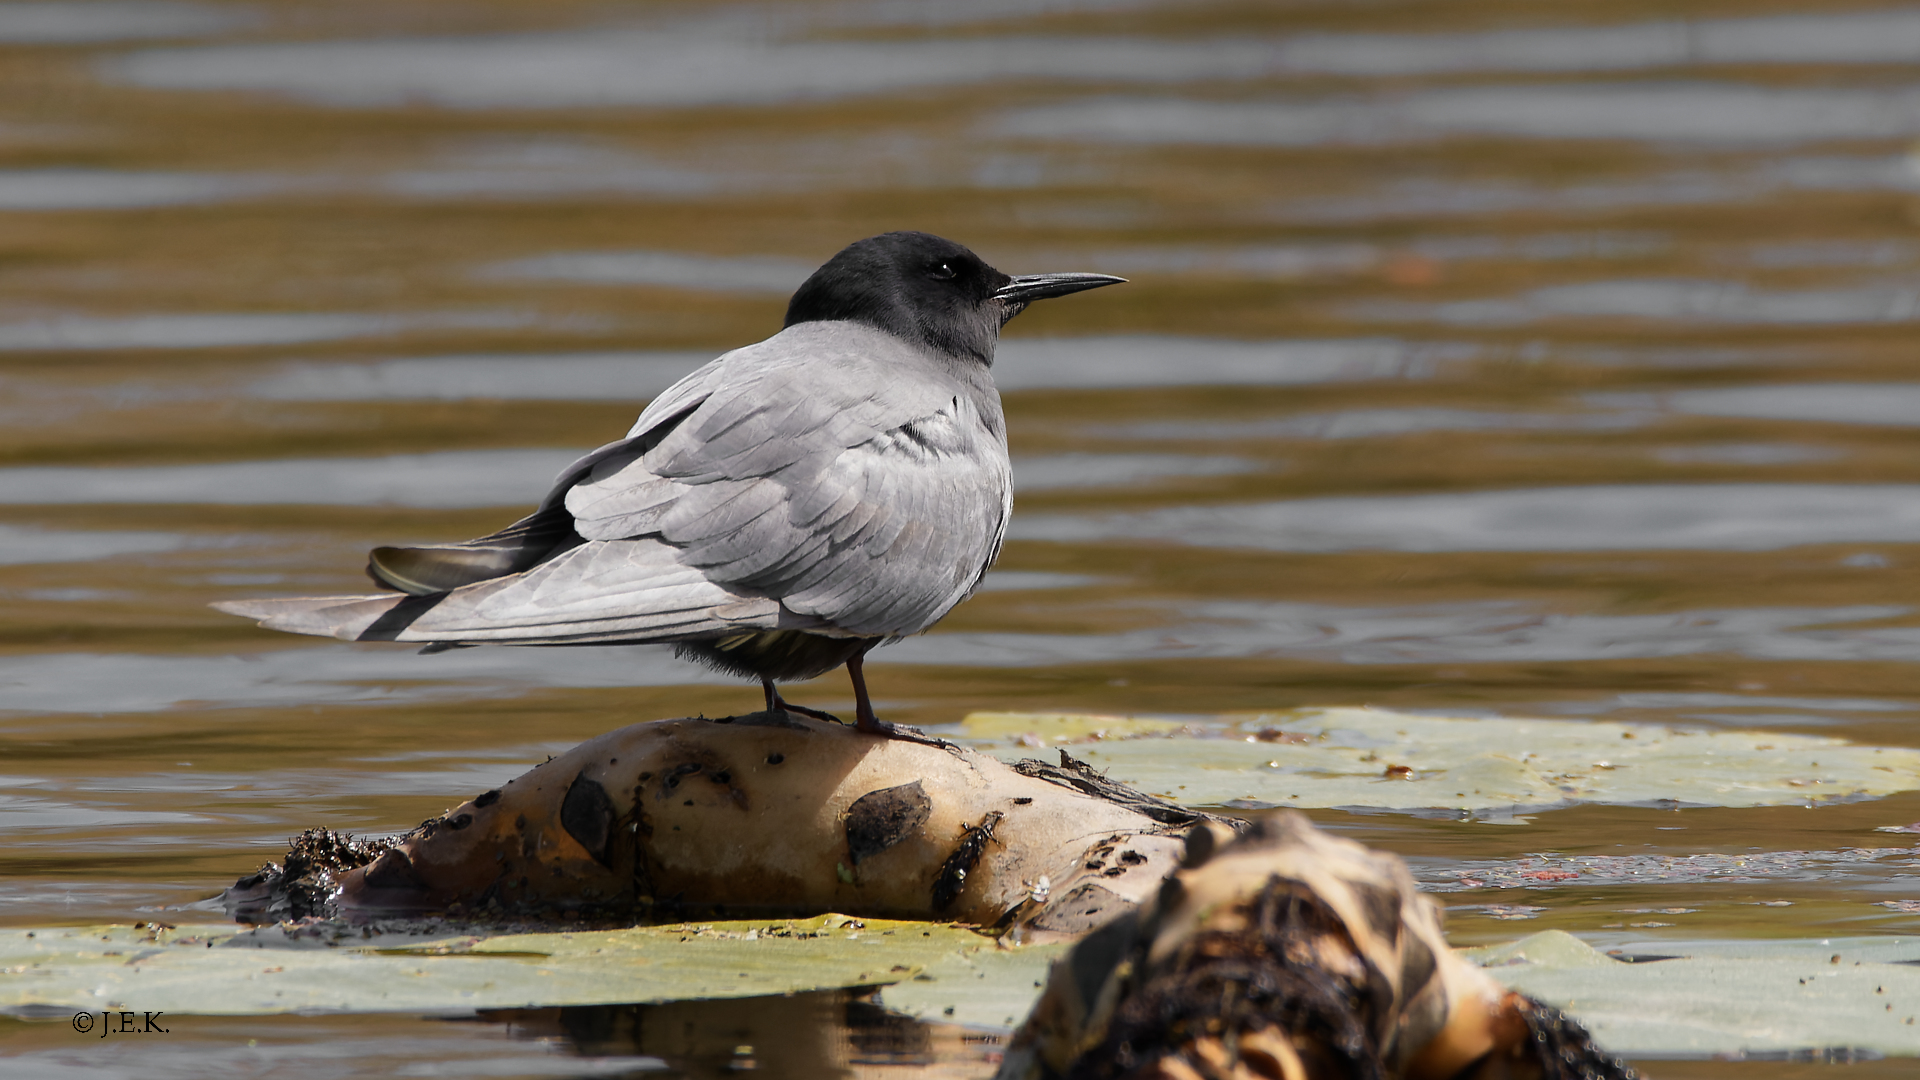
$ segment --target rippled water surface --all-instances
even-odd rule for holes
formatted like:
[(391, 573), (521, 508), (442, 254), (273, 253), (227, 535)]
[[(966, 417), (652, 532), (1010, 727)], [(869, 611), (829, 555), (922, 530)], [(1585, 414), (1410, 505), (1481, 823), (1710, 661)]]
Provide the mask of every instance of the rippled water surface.
[[(896, 227), (954, 236), (1006, 271), (1111, 271), (1132, 284), (1037, 307), (1013, 322), (999, 360), (1020, 492), (1010, 543), (986, 589), (929, 635), (877, 652), (869, 671), (884, 716), (931, 727), (978, 708), (1191, 714), (1329, 704), (1777, 729), (1920, 747), (1920, 9), (1882, 4), (1710, 0), (1646, 3), (871, 0), (656, 4), (97, 0), (0, 3), (0, 925), (219, 919), (202, 901), (310, 826), (391, 833), (621, 722), (754, 708), (759, 692), (647, 649), (471, 650), (440, 655), (276, 636), (206, 609), (216, 599), (361, 590), (366, 547), (484, 534), (524, 512), (571, 457), (622, 434), (646, 399), (709, 357), (777, 330), (788, 290), (846, 241)], [(1876, 829), (1920, 820), (1920, 795), (1807, 809), (1566, 808), (1497, 823), (1316, 811), (1342, 833), (1412, 855), (1466, 944), (1554, 926), (1613, 943), (1920, 931), (1915, 851)], [(957, 1077), (990, 1072), (983, 1045), (834, 994), (765, 1005), (684, 1005), (436, 1018), (194, 1020), (165, 1047), (84, 1047), (46, 1026), (0, 1018), (0, 1040), (38, 1075), (596, 1075), (727, 1071), (736, 1044), (780, 1042), (761, 1067), (792, 1076), (934, 1065)], [(1502, 870), (1535, 853), (1632, 859), (1753, 854), (1759, 871), (1706, 882), (1672, 874), (1548, 888)], [(1816, 1064), (1663, 1062), (1660, 1076), (1824, 1074)], [(843, 675), (790, 693), (825, 709), (851, 706)]]

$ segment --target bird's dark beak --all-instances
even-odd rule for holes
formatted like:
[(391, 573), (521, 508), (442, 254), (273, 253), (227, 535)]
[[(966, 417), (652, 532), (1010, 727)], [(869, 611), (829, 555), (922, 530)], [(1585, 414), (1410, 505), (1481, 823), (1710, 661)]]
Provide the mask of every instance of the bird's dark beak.
[(992, 298), (1015, 304), (1024, 305), (1036, 300), (1057, 297), (1113, 284), (1124, 283), (1127, 279), (1109, 275), (1093, 273), (1052, 273), (1015, 276), (1004, 286), (995, 291)]

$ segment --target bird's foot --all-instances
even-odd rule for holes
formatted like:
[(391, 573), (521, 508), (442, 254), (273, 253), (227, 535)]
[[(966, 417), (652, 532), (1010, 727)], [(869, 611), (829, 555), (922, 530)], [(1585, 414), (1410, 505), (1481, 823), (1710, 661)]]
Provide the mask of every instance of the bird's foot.
[(835, 723), (846, 723), (836, 715), (824, 711), (797, 705), (787, 702), (783, 699), (776, 698), (771, 708), (818, 720)]
[[(856, 720), (852, 725), (859, 733), (887, 739), (898, 739), (958, 752), (959, 748), (956, 744), (928, 735), (913, 727), (898, 725), (877, 718), (863, 697), (856, 707)], [(840, 717), (824, 711), (796, 705), (786, 701), (773, 687), (771, 681), (763, 682), (766, 692), (768, 712), (779, 711), (827, 722), (846, 724)]]
[(855, 727), (862, 734), (874, 735), (883, 738), (912, 742), (947, 750), (958, 753), (960, 749), (958, 745), (943, 739), (925, 734), (920, 729), (881, 720), (869, 712), (858, 716)]

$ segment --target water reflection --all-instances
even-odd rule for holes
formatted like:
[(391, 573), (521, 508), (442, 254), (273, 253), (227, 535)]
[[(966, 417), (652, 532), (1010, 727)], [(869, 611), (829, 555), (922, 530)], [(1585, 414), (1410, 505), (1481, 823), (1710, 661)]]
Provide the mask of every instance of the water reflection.
[(1916, 250), (1913, 245), (1899, 241), (1855, 242), (1842, 241), (1816, 242), (1759, 243), (1742, 253), (1745, 261), (1757, 267), (1783, 268), (1839, 266), (1862, 267), (1881, 267), (1910, 263), (1915, 260)]
[(252, 195), (264, 195), (286, 185), (275, 178), (232, 175), (150, 172), (144, 173), (62, 168), (0, 171), (0, 212), (133, 208), (214, 203)]
[(1015, 518), (1011, 533), (1021, 539), (1058, 541), (1153, 540), (1200, 546), (1299, 552), (1378, 550), (1413, 552), (1476, 551), (1522, 552), (1687, 549), (1757, 551), (1804, 544), (1882, 541), (1909, 544), (1920, 540), (1920, 485), (1721, 484), (1717, 485), (1622, 485), (1376, 497), (1337, 497), (1239, 505), (1189, 506), (1140, 513), (1095, 515), (1031, 514)]
[(50, 799), (15, 795), (0, 795), (0, 826), (11, 830), (98, 829), (105, 827), (176, 827), (208, 823), (211, 819), (201, 815), (187, 813), (150, 811), (140, 814), (137, 821), (132, 821), (121, 811), (92, 809)]
[(459, 312), (394, 315), (289, 312), (274, 314), (156, 314), (124, 317), (67, 315), (23, 321), (0, 322), (0, 351), (58, 352), (105, 350), (208, 349), (269, 345), (290, 345), (454, 327), (498, 330), (527, 324), (529, 316), (510, 312)]
[(276, 92), (321, 105), (362, 108), (424, 102), (460, 109), (634, 106), (669, 107), (766, 104), (868, 95), (912, 88), (966, 86), (999, 79), (1025, 78), (1077, 82), (1173, 83), (1258, 76), (1275, 68), (1275, 54), (1267, 42), (1226, 38), (1198, 41), (1071, 37), (994, 37), (875, 41), (770, 38), (749, 25), (711, 20), (703, 24), (487, 38), (351, 41), (151, 49), (114, 59), (101, 68), (106, 80), (154, 89), (241, 89)]
[(636, 352), (422, 357), (363, 364), (289, 364), (277, 374), (245, 385), (238, 392), (260, 399), (291, 401), (456, 400), (474, 398), (516, 400), (626, 400), (642, 404), (718, 354), (703, 352), (640, 353)]
[(1899, 64), (1908, 62), (1920, 47), (1920, 16), (1910, 10), (1893, 9), (1800, 16), (1672, 20), (1603, 26), (1577, 26), (1468, 33), (1304, 35), (1290, 42), (1285, 64), (1289, 70), (1357, 76), (1381, 76), (1505, 71), (1593, 71), (1723, 64), (1808, 63)]
[(481, 1012), (478, 1020), (506, 1025), (516, 1039), (557, 1041), (589, 1063), (636, 1054), (657, 1058), (680, 1075), (695, 1077), (731, 1076), (742, 1072), (806, 1080), (828, 1076), (869, 1076), (895, 1068), (916, 1072), (938, 1064), (971, 1071), (990, 1068), (991, 1056), (1002, 1044), (1003, 1036), (912, 1020), (887, 1011), (848, 991), (702, 1002), (597, 1006)]
[(1532, 210), (1590, 216), (1641, 208), (1679, 208), (1702, 205), (1756, 203), (1796, 191), (1912, 191), (1920, 187), (1920, 175), (1909, 155), (1872, 156), (1809, 155), (1784, 158), (1769, 155), (1757, 161), (1690, 162), (1683, 168), (1662, 169), (1618, 179), (1585, 179), (1569, 184), (1555, 177), (1552, 183), (1518, 178), (1498, 179), (1430, 177), (1371, 179), (1356, 192), (1298, 197), (1271, 204), (1270, 212), (1283, 221), (1348, 223), (1494, 215)]
[(742, 685), (740, 681), (673, 658), (669, 647), (587, 647), (558, 650), (497, 648), (462, 650), (424, 658), (404, 646), (335, 646), (238, 655), (169, 657), (132, 654), (46, 653), (0, 657), (0, 714), (105, 713), (121, 714), (167, 710), (196, 702), (201, 708), (251, 708), (306, 704), (388, 704), (483, 697), (509, 687), (631, 687), (687, 685)]
[(2, 1020), (19, 1075), (56, 1080), (198, 1080), (210, 1076), (273, 1074), (341, 1078), (439, 1077), (520, 1080), (658, 1075), (665, 1066), (659, 1059), (633, 1056), (580, 1057), (559, 1046), (515, 1039), (503, 1025), (447, 1021), (465, 1018), (377, 1015), (356, 1017), (282, 1017), (268, 1023), (257, 1018), (169, 1016), (168, 1033), (141, 1046), (129, 1040), (100, 1040), (90, 1047), (69, 1032), (64, 1046), (40, 1030), (53, 1025)]
[[(1148, 272), (1229, 278), (1247, 281), (1286, 280), (1326, 273), (1355, 273), (1378, 269), (1406, 275), (1412, 258), (1444, 263), (1471, 260), (1536, 261), (1633, 258), (1658, 252), (1668, 244), (1667, 238), (1652, 233), (1548, 233), (1524, 237), (1470, 236), (1424, 239), (1393, 246), (1353, 243), (1314, 245), (1257, 245), (1210, 247), (1170, 246), (1101, 250), (1071, 257), (1119, 274)], [(1070, 256), (1033, 257), (1034, 263), (1064, 263)]]
[(102, 467), (30, 467), (0, 469), (0, 504), (62, 505), (124, 503), (250, 505), (298, 503), (312, 505), (383, 505), (440, 508), (511, 506), (537, 503), (556, 477), (582, 450), (528, 450), (465, 451), (380, 457), (239, 462), (186, 466)]
[[(327, 105), (362, 107), (423, 100), (458, 108), (753, 104), (859, 95), (912, 87), (961, 85), (1006, 78), (1142, 83), (1259, 79), (1263, 76), (1319, 74), (1372, 77), (1483, 72), (1602, 71), (1719, 64), (1902, 63), (1912, 58), (1920, 17), (1898, 9), (1807, 17), (1727, 19), (1452, 34), (1307, 34), (1277, 39), (1222, 37), (1192, 41), (1132, 37), (1010, 36), (863, 41), (771, 36), (764, 26), (713, 18), (650, 27), (488, 38), (311, 42), (148, 50), (117, 59), (104, 69), (110, 79), (152, 88), (268, 90)], [(1820, 117), (1810, 130), (1819, 137), (1889, 133), (1885, 120), (1848, 120), (1884, 111), (1886, 99), (1872, 94), (1841, 100), (1805, 95), (1774, 98), (1790, 115), (1766, 120), (1741, 89), (1681, 86), (1652, 91), (1606, 85), (1476, 97), (1472, 91), (1421, 98), (1402, 109), (1401, 125), (1577, 137), (1616, 133), (1715, 140), (1776, 137)], [(1366, 137), (1370, 117), (1333, 105), (1310, 139)], [(1643, 105), (1646, 93), (1693, 95), (1664, 101), (1661, 119), (1614, 111), (1613, 104)], [(1297, 141), (1307, 128), (1269, 125), (1262, 141)], [(1049, 134), (1086, 134), (1086, 122), (1063, 124), (1056, 113)], [(862, 23), (858, 8), (842, 8), (840, 27)], [(1046, 124), (1030, 116), (1012, 127), (1025, 135)], [(1549, 114), (1572, 119), (1572, 130), (1547, 126)], [(1534, 111), (1525, 106), (1544, 91), (1549, 101)]]
[(281, 1075), (343, 1077), (481, 1077), (505, 1080), (614, 1076), (733, 1077), (743, 1073), (788, 1079), (990, 1076), (1003, 1037), (947, 1024), (924, 1023), (891, 1014), (846, 991), (703, 1002), (603, 1005), (473, 1012), (424, 1017), (408, 1014), (290, 1016), (273, 1018), (172, 1016), (168, 1035), (139, 1045), (130, 1040), (80, 1040), (50, 1024), (0, 1018), (0, 1031), (19, 1075), (94, 1080), (200, 1080), (208, 1075)]
[(1503, 86), (1440, 89), (1367, 99), (1276, 98), (1250, 102), (1148, 97), (1108, 97), (1010, 112), (994, 122), (992, 130), (1001, 136), (1141, 144), (1295, 147), (1396, 144), (1471, 135), (1524, 139), (1640, 140), (1673, 143), (1743, 146), (1900, 137), (1920, 126), (1920, 91), (1905, 87), (1879, 90), (1787, 89), (1755, 85), (1674, 83)]
[(154, 532), (122, 532), (58, 530), (0, 525), (0, 565), (14, 565), (97, 560), (119, 556), (177, 550), (188, 543), (188, 538), (182, 535)]
[(1476, 348), (1450, 343), (1431, 344), (1385, 339), (1244, 342), (1188, 338), (1135, 336), (1122, 338), (1014, 339), (1001, 343), (993, 375), (1001, 391), (1223, 385), (1291, 385), (1332, 382), (1427, 378), (1441, 365), (1474, 356)]
[(507, 262), (484, 268), (479, 276), (490, 278), (562, 281), (608, 285), (645, 285), (690, 290), (776, 294), (785, 299), (803, 282), (815, 268), (801, 261), (761, 256), (725, 257), (689, 255), (671, 252), (604, 252), (555, 254)]
[(497, 138), (464, 141), (418, 165), (386, 172), (373, 180), (372, 187), (382, 193), (416, 200), (483, 199), (560, 199), (617, 194), (632, 196), (706, 196), (725, 191), (750, 190), (766, 186), (767, 176), (676, 164), (596, 140), (551, 136), (532, 138)]
[(1696, 446), (1674, 446), (1655, 449), (1654, 456), (1660, 461), (1675, 465), (1698, 464), (1728, 464), (1760, 467), (1829, 461), (1844, 457), (1844, 453), (1835, 449), (1783, 443), (1731, 443)]
[(1163, 454), (1108, 454), (1075, 453), (1038, 458), (1017, 457), (1012, 461), (1016, 491), (1027, 492), (1067, 489), (1093, 489), (1140, 484), (1174, 479), (1233, 475), (1258, 471), (1265, 467), (1260, 463), (1237, 457)]
[[(178, 912), (182, 907), (204, 900), (209, 892), (202, 884), (144, 882), (134, 885), (108, 883), (77, 876), (65, 879), (44, 877), (46, 865), (32, 866), (28, 860), (14, 857), (4, 863), (10, 873), (0, 879), (0, 919), (11, 925), (45, 924), (50, 918), (92, 923), (125, 922), (130, 911), (146, 916), (163, 911)], [(12, 1018), (0, 1017), (0, 1041), (10, 1038), (7, 1026)], [(9, 1044), (9, 1060), (18, 1059), (18, 1042)], [(85, 868), (70, 864), (60, 869), (79, 875)]]
[(1276, 657), (1348, 664), (1428, 664), (1580, 662), (1722, 654), (1774, 660), (1899, 661), (1920, 648), (1920, 626), (1850, 626), (1912, 616), (1905, 607), (1696, 609), (1674, 614), (1615, 615), (1562, 613), (1517, 603), (1476, 603), (1397, 608), (1347, 608), (1315, 604), (1221, 601), (1179, 606), (1178, 616), (1148, 628), (1126, 632), (1073, 634), (945, 632), (901, 642), (875, 654), (875, 661), (933, 666), (1014, 667), (1068, 665), (1133, 660)]
[(1627, 280), (1540, 288), (1513, 299), (1465, 300), (1422, 305), (1397, 302), (1360, 304), (1359, 311), (1370, 317), (1394, 321), (1438, 322), (1490, 326), (1527, 324), (1559, 316), (1614, 317), (1756, 325), (1808, 325), (1907, 322), (1920, 312), (1920, 290), (1894, 285), (1812, 290), (1765, 290), (1725, 281)]
[(1441, 408), (1405, 408), (1353, 410), (1237, 422), (1163, 421), (1094, 429), (1095, 433), (1117, 437), (1157, 440), (1229, 440), (1268, 438), (1347, 439), (1374, 438), (1443, 431), (1626, 431), (1647, 423), (1655, 411), (1648, 409), (1602, 413), (1510, 413)]
[(1734, 387), (1674, 392), (1658, 396), (1658, 404), (1672, 411), (1687, 414), (1905, 427), (1920, 426), (1920, 384), (1904, 383), (1864, 384), (1803, 383), (1787, 385)]
[(221, 6), (163, 0), (96, 0), (86, 3), (31, 0), (0, 5), (0, 42), (23, 45), (74, 45), (145, 39), (193, 37), (234, 29), (253, 22), (248, 12), (233, 5)]

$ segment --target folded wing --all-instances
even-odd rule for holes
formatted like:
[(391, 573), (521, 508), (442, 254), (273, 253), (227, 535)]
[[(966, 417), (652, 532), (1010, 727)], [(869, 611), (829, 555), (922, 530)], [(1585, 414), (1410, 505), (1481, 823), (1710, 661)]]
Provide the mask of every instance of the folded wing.
[(502, 532), (460, 545), (375, 549), (370, 571), (410, 596), (308, 598), (215, 605), (277, 629), (366, 640), (540, 644), (691, 640), (751, 630), (800, 629), (836, 636), (889, 637), (923, 630), (971, 592), (996, 554), (1010, 509), (1010, 488), (998, 401), (990, 385), (932, 367), (935, 362), (895, 338), (846, 324), (812, 323), (726, 356), (688, 377), (649, 406), (629, 436), (570, 466), (538, 511)]

